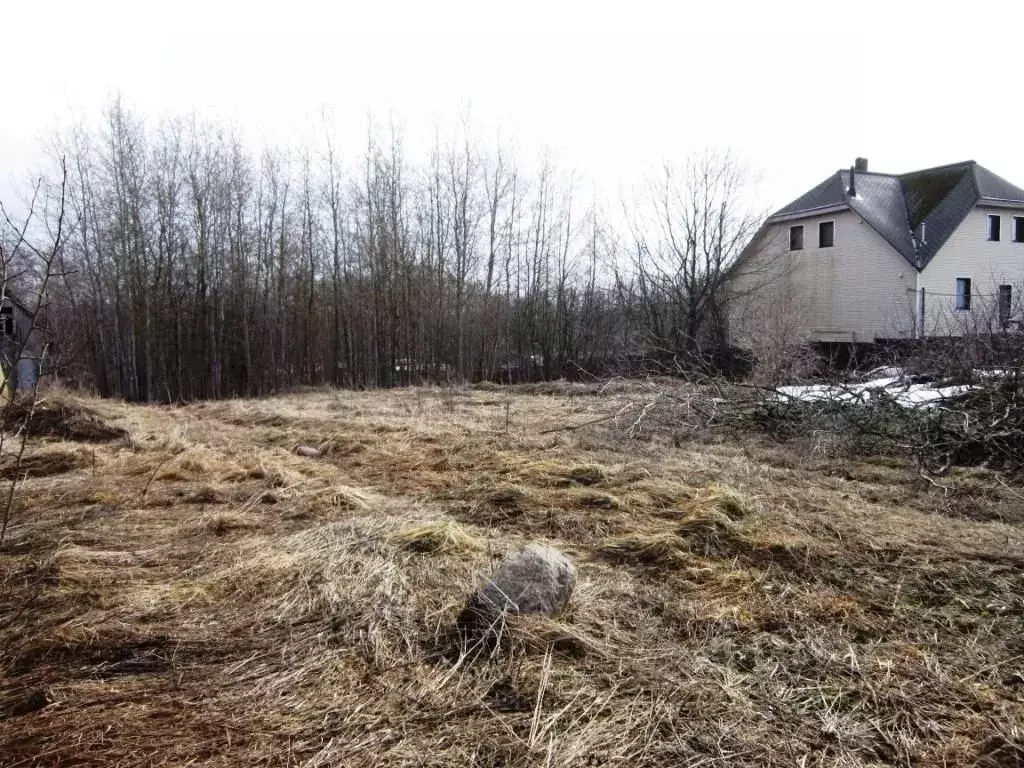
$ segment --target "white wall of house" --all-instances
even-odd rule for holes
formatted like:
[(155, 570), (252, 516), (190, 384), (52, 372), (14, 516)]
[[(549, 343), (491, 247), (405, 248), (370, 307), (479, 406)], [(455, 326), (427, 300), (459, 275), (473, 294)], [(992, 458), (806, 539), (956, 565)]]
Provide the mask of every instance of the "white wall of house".
[[(930, 335), (957, 334), (972, 330), (984, 331), (999, 330), (997, 297), (1000, 285), (1011, 285), (1013, 315), (1020, 318), (1024, 295), (1024, 242), (1014, 242), (1014, 216), (1024, 216), (1024, 210), (980, 206), (972, 210), (920, 274), (919, 285), (925, 289), (925, 334)], [(971, 310), (962, 311), (956, 309), (956, 278), (969, 278), (971, 282)], [(989, 214), (1001, 216), (1000, 241), (989, 241), (988, 218)]]
[[(735, 298), (730, 316), (734, 339), (740, 343), (768, 332), (789, 333), (813, 341), (871, 342), (877, 338), (903, 338), (913, 334), (913, 303), (916, 287), (916, 270), (888, 242), (854, 212), (846, 211), (771, 224), (763, 244), (739, 267), (734, 283)], [(834, 246), (822, 248), (819, 244), (819, 223), (828, 221), (835, 222)], [(804, 226), (804, 250), (789, 251), (790, 226)]]

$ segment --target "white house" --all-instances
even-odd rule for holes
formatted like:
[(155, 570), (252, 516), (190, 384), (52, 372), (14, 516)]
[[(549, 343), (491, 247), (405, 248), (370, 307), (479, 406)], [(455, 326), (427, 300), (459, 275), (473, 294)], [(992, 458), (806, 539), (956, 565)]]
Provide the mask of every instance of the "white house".
[(729, 282), (731, 290), (730, 328), (736, 343), (774, 332), (807, 341), (860, 343), (934, 335), (959, 335), (969, 330), (990, 331), (1020, 329), (1019, 303), (1024, 291), (1024, 191), (972, 161), (895, 175), (869, 172), (867, 159), (858, 158), (854, 167), (833, 174), (793, 202), (771, 215), (735, 264)]

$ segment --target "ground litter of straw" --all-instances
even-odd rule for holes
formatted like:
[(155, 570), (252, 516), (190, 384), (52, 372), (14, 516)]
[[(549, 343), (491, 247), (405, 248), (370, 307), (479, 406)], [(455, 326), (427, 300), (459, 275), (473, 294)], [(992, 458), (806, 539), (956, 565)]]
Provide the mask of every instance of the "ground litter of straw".
[[(687, 440), (656, 427), (629, 441), (613, 420), (566, 432), (548, 429), (593, 421), (620, 408), (629, 391), (592, 392), (556, 385), (529, 389), (403, 390), (367, 393), (319, 391), (255, 400), (151, 408), (61, 396), (99, 438), (71, 440), (57, 428), (35, 439), (0, 568), (0, 766), (272, 766), (666, 766), (1024, 766), (1024, 518), (1018, 493), (976, 470), (959, 477), (960, 490), (947, 494), (892, 461), (834, 460), (804, 449), (749, 440)], [(450, 630), (472, 586), (508, 551), (534, 539), (559, 547), (576, 561), (580, 583), (566, 615), (510, 620), (498, 645), (465, 656)], [(319, 448), (318, 458), (296, 455), (299, 444)]]

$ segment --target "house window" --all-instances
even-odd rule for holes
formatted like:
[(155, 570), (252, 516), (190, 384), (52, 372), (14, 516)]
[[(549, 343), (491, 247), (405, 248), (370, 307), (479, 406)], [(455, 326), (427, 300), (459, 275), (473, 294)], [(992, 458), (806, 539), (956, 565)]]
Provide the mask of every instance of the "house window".
[(9, 305), (0, 308), (0, 328), (2, 328), (3, 337), (14, 337), (13, 307)]
[(1016, 216), (1013, 218), (1014, 224), (1014, 230), (1013, 241), (1019, 243), (1024, 242), (1024, 216)]
[(971, 308), (971, 278), (956, 278), (956, 291), (955, 295), (956, 303), (956, 310), (961, 311), (969, 311)]
[(1000, 241), (1001, 218), (999, 215), (988, 215), (988, 241)]
[(1012, 285), (1000, 285), (998, 288), (998, 303), (999, 319), (1001, 327), (1006, 328), (1010, 320), (1012, 309)]
[(834, 243), (834, 222), (828, 221), (830, 222), (821, 222), (819, 225), (819, 247), (824, 248), (833, 247)]
[(804, 227), (800, 224), (799, 226), (790, 227), (790, 251), (802, 250), (804, 247)]

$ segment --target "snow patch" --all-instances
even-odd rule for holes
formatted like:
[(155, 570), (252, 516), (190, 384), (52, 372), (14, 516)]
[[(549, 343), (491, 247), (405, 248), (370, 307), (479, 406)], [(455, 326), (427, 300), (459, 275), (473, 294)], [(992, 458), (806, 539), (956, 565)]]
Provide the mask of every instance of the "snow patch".
[(820, 384), (783, 386), (776, 389), (780, 401), (831, 402), (857, 404), (865, 404), (880, 397), (887, 397), (900, 406), (910, 408), (931, 408), (940, 406), (945, 401), (962, 396), (978, 387), (963, 385), (939, 386), (935, 384), (915, 383), (898, 368), (879, 368), (868, 373), (876, 378), (839, 385)]

